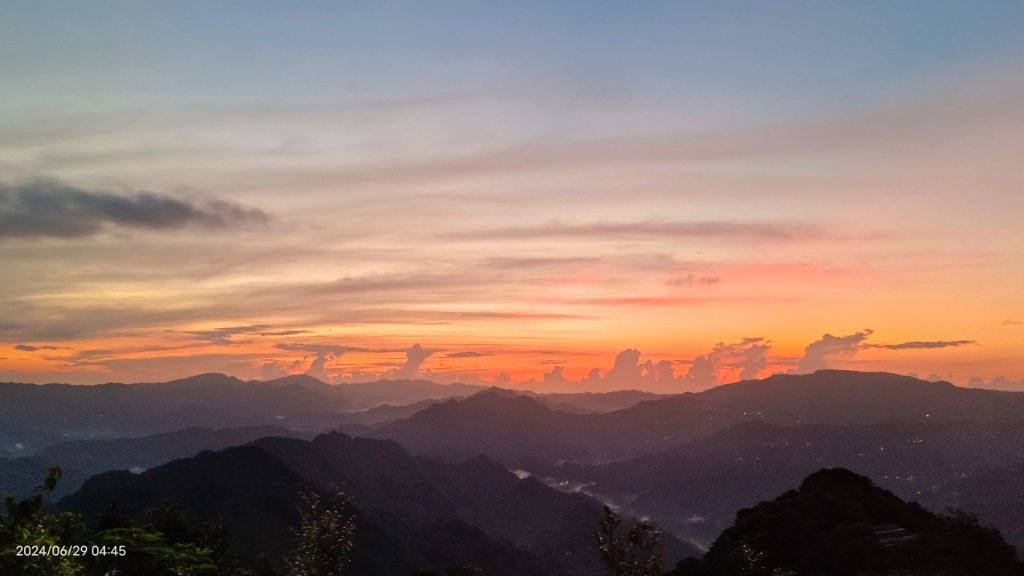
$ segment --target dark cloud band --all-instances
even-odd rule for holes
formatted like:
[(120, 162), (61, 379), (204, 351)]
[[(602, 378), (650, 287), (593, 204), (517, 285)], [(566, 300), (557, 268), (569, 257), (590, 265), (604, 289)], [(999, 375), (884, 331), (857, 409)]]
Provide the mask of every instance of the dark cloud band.
[(222, 200), (210, 199), (193, 201), (145, 191), (128, 194), (84, 190), (50, 179), (41, 179), (22, 184), (0, 184), (0, 240), (15, 238), (79, 238), (93, 236), (112, 228), (123, 228), (157, 230), (170, 230), (194, 227), (213, 230), (267, 225), (270, 218), (265, 212)]

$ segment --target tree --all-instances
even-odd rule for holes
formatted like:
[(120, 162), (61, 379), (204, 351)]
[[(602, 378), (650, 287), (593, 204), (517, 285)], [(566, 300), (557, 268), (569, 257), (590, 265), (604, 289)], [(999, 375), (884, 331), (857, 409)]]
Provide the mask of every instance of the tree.
[(344, 494), (338, 493), (325, 501), (315, 491), (302, 494), (304, 505), (300, 527), (297, 533), (299, 543), (289, 563), (290, 576), (343, 576), (344, 568), (351, 560), (355, 529), (354, 516), (347, 511), (349, 500)]
[[(71, 513), (50, 514), (45, 511), (44, 504), (45, 496), (54, 490), (62, 475), (61, 467), (54, 467), (49, 469), (43, 484), (35, 490), (35, 494), (23, 500), (7, 497), (0, 513), (0, 574), (7, 576), (35, 576), (41, 574), (49, 576), (77, 576), (82, 572), (83, 566), (75, 556), (57, 553), (38, 554), (32, 553), (41, 547), (49, 551), (62, 551), (72, 544), (74, 535), (82, 529), (83, 525), (79, 516)], [(25, 546), (29, 546), (29, 554), (25, 554)]]
[(601, 558), (609, 568), (611, 576), (656, 576), (661, 574), (664, 557), (663, 547), (661, 541), (661, 533), (649, 523), (635, 519), (623, 531), (619, 529), (623, 522), (607, 505), (604, 509), (597, 534), (598, 548)]

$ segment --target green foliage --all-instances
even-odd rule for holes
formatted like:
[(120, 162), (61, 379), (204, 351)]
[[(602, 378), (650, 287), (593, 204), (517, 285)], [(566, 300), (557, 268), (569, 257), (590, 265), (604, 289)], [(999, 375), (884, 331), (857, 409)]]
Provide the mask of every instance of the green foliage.
[(344, 568), (351, 560), (355, 530), (354, 517), (346, 509), (349, 499), (340, 493), (325, 500), (316, 492), (309, 492), (302, 495), (304, 503), (300, 527), (297, 533), (299, 540), (298, 546), (289, 562), (290, 576), (342, 576), (345, 572)]
[(607, 566), (612, 576), (656, 576), (661, 574), (664, 556), (660, 532), (647, 522), (634, 520), (625, 528), (623, 536), (620, 526), (623, 522), (607, 505), (604, 509), (598, 533), (596, 534), (600, 556)]
[(77, 515), (69, 513), (47, 514), (44, 508), (44, 497), (55, 489), (62, 475), (62, 468), (54, 467), (49, 470), (45, 479), (34, 495), (23, 500), (7, 497), (0, 515), (0, 574), (7, 576), (76, 576), (82, 573), (83, 567), (78, 558), (68, 555), (18, 555), (19, 546), (46, 547), (71, 546), (74, 537), (83, 527), (81, 520)]
[(210, 576), (221, 573), (213, 559), (211, 550), (194, 543), (169, 543), (162, 533), (135, 527), (112, 529), (96, 534), (92, 540), (92, 544), (108, 550), (121, 548), (126, 552), (123, 556), (118, 553), (95, 557), (90, 573), (144, 574), (156, 576)]
[(91, 544), (106, 550), (123, 549), (124, 553), (107, 553), (90, 557), (87, 568), (87, 575), (112, 573), (163, 576), (232, 576), (246, 574), (238, 566), (237, 559), (228, 546), (226, 531), (220, 524), (201, 523), (177, 506), (165, 505), (149, 509), (142, 514), (143, 522), (136, 525), (127, 510), (115, 503), (106, 509), (99, 520), (98, 529), (91, 539)]

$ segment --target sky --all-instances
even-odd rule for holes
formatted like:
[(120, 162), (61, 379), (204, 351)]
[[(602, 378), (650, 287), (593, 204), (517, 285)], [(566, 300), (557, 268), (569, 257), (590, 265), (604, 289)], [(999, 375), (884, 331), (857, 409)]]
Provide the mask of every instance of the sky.
[(138, 2), (97, 0), (93, 2), (4, 2), (0, 17), (0, 381), (81, 383), (161, 381), (209, 371), (260, 379), (305, 372), (333, 383), (412, 376), (558, 391), (633, 388), (675, 393), (776, 373), (831, 368), (896, 372), (968, 385), (1024, 390), (1024, 170), (1024, 2), (798, 2)]

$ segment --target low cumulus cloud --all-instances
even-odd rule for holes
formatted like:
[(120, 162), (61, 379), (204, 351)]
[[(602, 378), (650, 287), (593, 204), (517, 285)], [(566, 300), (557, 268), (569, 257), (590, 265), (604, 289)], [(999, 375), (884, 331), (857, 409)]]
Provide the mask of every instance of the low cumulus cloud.
[(692, 362), (689, 371), (681, 378), (681, 382), (689, 388), (707, 388), (718, 384), (716, 372), (719, 368), (740, 369), (740, 380), (752, 379), (756, 378), (760, 372), (767, 367), (767, 354), (771, 349), (771, 343), (763, 338), (759, 337), (751, 337), (732, 343), (717, 343), (708, 354), (696, 357)]
[(1024, 378), (1018, 381), (1014, 381), (999, 375), (986, 382), (983, 378), (977, 377), (972, 377), (967, 385), (972, 388), (979, 388), (995, 390), (1011, 391), (1024, 392)]
[(417, 343), (405, 351), (406, 355), (406, 362), (398, 369), (388, 374), (389, 377), (400, 379), (411, 379), (416, 378), (419, 374), (420, 368), (427, 359), (437, 351), (424, 349), (421, 345)]
[(812, 373), (819, 370), (824, 370), (829, 368), (828, 360), (834, 358), (842, 358), (847, 359), (852, 358), (862, 347), (862, 343), (874, 332), (869, 329), (844, 336), (837, 336), (827, 333), (818, 340), (811, 343), (804, 349), (804, 356), (798, 361), (797, 373)]
[(20, 184), (0, 184), (0, 240), (32, 238), (80, 238), (94, 236), (111, 229), (169, 230), (188, 228), (216, 230), (268, 225), (270, 218), (266, 212), (219, 199), (187, 199), (145, 191), (120, 194), (107, 191), (86, 190), (51, 179), (40, 179)]
[[(685, 389), (701, 389), (719, 385), (717, 375), (720, 369), (739, 370), (741, 379), (753, 379), (768, 366), (767, 354), (771, 349), (771, 343), (763, 338), (743, 338), (737, 342), (716, 344), (709, 353), (687, 361), (689, 368), (685, 375), (675, 375), (675, 363), (667, 359), (656, 361), (642, 358), (642, 353), (636, 349), (626, 349), (617, 354), (611, 367), (603, 376), (600, 369), (594, 368), (579, 382), (588, 386), (620, 389), (641, 387), (658, 389), (667, 391)], [(562, 376), (562, 366), (556, 366), (554, 370), (544, 375), (543, 383), (553, 385), (571, 383)]]
[(276, 349), (291, 351), (302, 351), (316, 355), (306, 370), (305, 374), (324, 381), (330, 381), (331, 377), (326, 370), (326, 363), (348, 352), (365, 352), (370, 350), (359, 347), (302, 343), (278, 343)]

